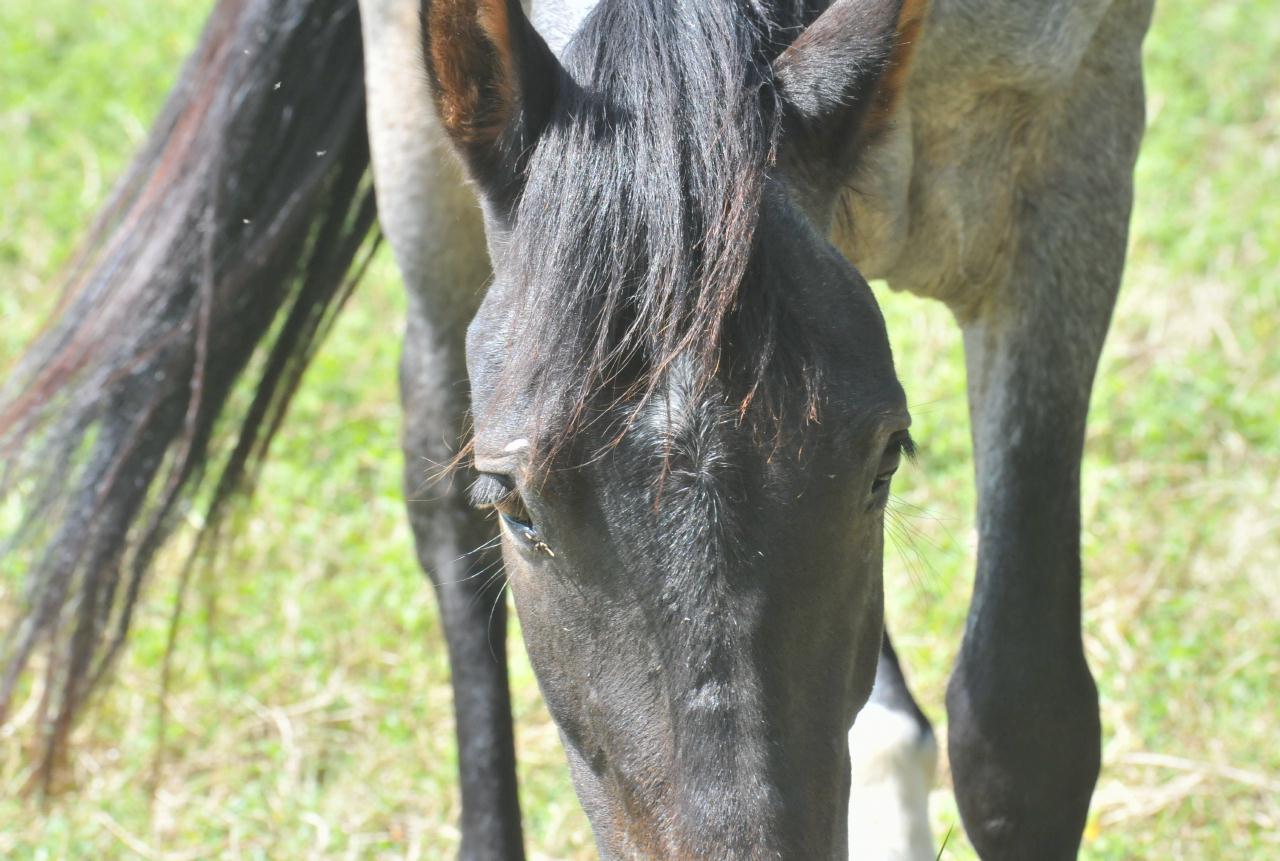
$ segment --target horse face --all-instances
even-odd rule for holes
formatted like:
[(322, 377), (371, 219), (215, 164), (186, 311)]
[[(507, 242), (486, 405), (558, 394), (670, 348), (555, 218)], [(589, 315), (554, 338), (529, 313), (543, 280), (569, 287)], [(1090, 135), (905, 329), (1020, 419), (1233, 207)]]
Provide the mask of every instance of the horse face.
[[(909, 422), (880, 313), (866, 283), (814, 228), (826, 219), (819, 164), (840, 165), (856, 118), (841, 112), (828, 138), (824, 111), (867, 105), (875, 80), (811, 88), (823, 66), (803, 50), (779, 58), (776, 87), (799, 94), (785, 121), (792, 141), (771, 172), (772, 132), (740, 91), (726, 89), (723, 126), (715, 99), (687, 97), (656, 109), (674, 89), (637, 84), (652, 53), (626, 51), (657, 32), (622, 3), (588, 21), (589, 38), (615, 38), (611, 59), (630, 70), (560, 68), (512, 2), (483, 3), (452, 29), (447, 0), (432, 0), (426, 46), (441, 117), (482, 194), (495, 277), (466, 340), (474, 423), (475, 502), (498, 513), (507, 573), (539, 684), (565, 743), (575, 784), (605, 856), (659, 858), (831, 858), (844, 853), (849, 766), (845, 734), (872, 686), (881, 636), (883, 510)], [(749, 40), (764, 27), (732, 19), (742, 9), (729, 4), (706, 15), (727, 14), (669, 73), (672, 80), (740, 87), (743, 78), (761, 74), (757, 56), (718, 78), (728, 57), (713, 41), (730, 30)], [(708, 123), (667, 119), (710, 105)], [(713, 326), (679, 332), (710, 306)], [(839, 34), (817, 30), (819, 48)]]
[[(846, 732), (870, 690), (881, 633), (882, 520), (889, 482), (906, 441), (907, 414), (879, 311), (865, 281), (799, 219), (781, 194), (769, 197), (762, 222), (760, 276), (790, 296), (825, 369), (812, 417), (800, 434), (775, 444), (743, 420), (727, 385), (696, 386), (694, 368), (676, 361), (657, 394), (643, 402), (615, 402), (599, 412), (548, 463), (538, 441), (549, 434), (535, 423), (537, 388), (516, 395), (507, 383), (510, 338), (521, 329), (501, 273), (469, 331), (468, 356), (474, 411), (478, 501), (496, 508), (503, 539), (503, 553), (526, 644), (548, 706), (562, 732), (576, 786), (604, 849), (620, 857), (797, 857), (821, 858), (842, 845), (848, 776)], [(573, 388), (575, 368), (565, 367), (564, 390)]]

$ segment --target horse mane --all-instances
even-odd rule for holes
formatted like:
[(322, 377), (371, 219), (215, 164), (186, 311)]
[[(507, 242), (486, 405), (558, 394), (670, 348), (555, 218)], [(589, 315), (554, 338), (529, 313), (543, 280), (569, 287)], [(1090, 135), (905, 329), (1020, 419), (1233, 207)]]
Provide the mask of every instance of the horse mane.
[[(779, 316), (769, 297), (747, 301), (762, 196), (780, 131), (782, 110), (772, 74), (772, 61), (818, 10), (803, 0), (606, 0), (594, 10), (564, 52), (564, 79), (545, 133), (528, 159), (526, 183), (515, 213), (511, 247), (518, 250), (515, 286), (523, 303), (509, 367), (534, 377), (539, 402), (557, 413), (556, 429), (566, 437), (604, 390), (643, 400), (656, 392), (673, 360), (691, 361), (698, 389), (738, 364), (736, 393), (744, 410), (765, 382), (780, 336)], [(574, 383), (566, 390), (565, 370), (571, 370)]]

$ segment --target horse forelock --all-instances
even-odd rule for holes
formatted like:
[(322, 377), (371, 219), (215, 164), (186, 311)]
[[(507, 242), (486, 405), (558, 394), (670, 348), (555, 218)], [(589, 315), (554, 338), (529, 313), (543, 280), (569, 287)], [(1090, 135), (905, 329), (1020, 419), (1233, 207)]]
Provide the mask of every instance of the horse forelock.
[[(602, 0), (565, 49), (560, 93), (547, 129), (528, 162), (525, 185), (513, 219), (508, 268), (520, 301), (508, 366), (533, 379), (538, 401), (560, 416), (553, 434), (571, 431), (604, 388), (631, 398), (652, 396), (677, 356), (691, 359), (701, 385), (724, 369), (726, 339), (743, 355), (772, 356), (776, 331), (770, 326), (755, 326), (750, 337), (725, 332), (751, 275), (763, 189), (779, 132), (780, 113), (770, 62), (814, 13), (803, 0), (770, 3), (734, 0)], [(749, 367), (746, 376), (764, 376), (768, 364), (740, 357), (731, 362)], [(761, 380), (743, 379), (739, 388), (747, 399)]]

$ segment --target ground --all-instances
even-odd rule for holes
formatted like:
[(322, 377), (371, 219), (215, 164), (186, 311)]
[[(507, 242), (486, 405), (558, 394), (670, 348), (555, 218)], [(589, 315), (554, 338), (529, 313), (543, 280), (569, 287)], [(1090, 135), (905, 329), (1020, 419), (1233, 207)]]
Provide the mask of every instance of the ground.
[[(1160, 3), (1147, 47), (1149, 132), (1138, 169), (1138, 199), (1128, 274), (1095, 391), (1084, 476), (1085, 641), (1102, 697), (1106, 760), (1082, 851), (1084, 859), (1254, 859), (1280, 853), (1280, 348), (1280, 8), (1269, 0), (1221, 4)], [(73, 764), (79, 788), (41, 807), (16, 792), (25, 776), (21, 726), (0, 729), (0, 856), (14, 859), (447, 858), (458, 840), (450, 693), (436, 609), (413, 561), (401, 507), (394, 370), (403, 304), (392, 267), (384, 255), (351, 304), (309, 375), (266, 470), (257, 504), (243, 519), (244, 538), (217, 573), (201, 581), (176, 654), (163, 767), (151, 798), (159, 669), (176, 576), (165, 570), (154, 580), (116, 681), (78, 732)], [(54, 275), (147, 127), (207, 11), (207, 0), (49, 0), (0, 6), (0, 369), (12, 360), (52, 304)], [(886, 586), (896, 641), (926, 710), (943, 725), (942, 694), (964, 616), (974, 566), (973, 493), (959, 337), (945, 309), (880, 290), (922, 452), (896, 488)], [(595, 853), (531, 672), (516, 644), (514, 682), (528, 842), (533, 858), (590, 859)], [(944, 773), (933, 804), (937, 834), (956, 829), (942, 857), (971, 860)], [(0, 567), (0, 625), (14, 612), (19, 571)]]

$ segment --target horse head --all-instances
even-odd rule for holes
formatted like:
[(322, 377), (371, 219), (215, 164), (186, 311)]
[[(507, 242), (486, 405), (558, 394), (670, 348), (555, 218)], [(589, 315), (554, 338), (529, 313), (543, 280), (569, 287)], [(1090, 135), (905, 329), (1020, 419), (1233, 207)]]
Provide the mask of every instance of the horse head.
[(466, 338), (474, 422), (474, 502), (497, 512), (505, 563), (531, 661), (566, 748), (573, 779), (605, 856), (659, 858), (832, 858), (844, 851), (849, 772), (846, 733), (872, 686), (882, 633), (882, 534), (890, 480), (910, 442), (908, 414), (881, 314), (866, 281), (825, 238), (835, 202), (892, 99), (903, 26), (901, 1), (838, 2), (822, 13), (733, 2), (605, 2), (593, 11), (559, 57), (552, 53), (514, 0), (431, 0), (424, 8), (424, 52), (439, 115), (481, 198), (495, 277)]

